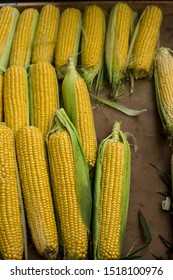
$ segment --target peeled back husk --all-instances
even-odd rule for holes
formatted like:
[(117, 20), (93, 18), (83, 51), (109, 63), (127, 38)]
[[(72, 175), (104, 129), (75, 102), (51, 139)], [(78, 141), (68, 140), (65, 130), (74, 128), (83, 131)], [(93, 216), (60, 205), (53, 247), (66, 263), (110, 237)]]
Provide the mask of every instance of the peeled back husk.
[[(60, 108), (55, 114), (51, 124), (50, 130), (47, 136), (46, 142), (48, 147), (49, 138), (54, 132), (65, 130), (69, 133), (72, 144), (75, 167), (76, 185), (76, 189), (77, 199), (82, 220), (88, 231), (88, 235), (90, 232), (90, 227), (92, 208), (92, 203), (91, 186), (88, 166), (84, 154), (78, 135), (76, 130), (74, 126), (71, 122), (63, 108)], [(54, 186), (52, 178), (51, 177), (52, 184), (52, 188), (55, 204), (57, 210), (57, 202), (56, 202)], [(64, 247), (63, 238), (60, 240), (62, 247)], [(60, 236), (62, 236), (61, 231), (60, 223), (58, 223), (59, 226)], [(49, 163), (51, 162), (49, 153), (49, 149), (48, 152)], [(66, 254), (69, 252), (63, 252)], [(50, 169), (51, 171), (51, 164)]]

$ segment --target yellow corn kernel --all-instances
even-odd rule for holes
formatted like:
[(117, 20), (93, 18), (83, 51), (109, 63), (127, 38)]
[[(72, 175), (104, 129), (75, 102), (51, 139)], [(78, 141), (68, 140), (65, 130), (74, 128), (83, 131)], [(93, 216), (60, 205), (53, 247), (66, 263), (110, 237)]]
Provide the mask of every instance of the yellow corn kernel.
[(55, 71), (54, 67), (50, 64), (46, 62), (39, 62), (32, 65), (30, 69), (30, 92), (31, 102), (33, 107), (31, 111), (31, 119), (32, 119), (31, 123), (40, 129), (44, 138), (48, 132), (51, 121), (55, 112), (58, 108), (59, 104), (58, 95), (58, 85)]
[(95, 128), (93, 114), (89, 95), (88, 90), (86, 84), (82, 78), (78, 76), (76, 76), (75, 80), (75, 84), (77, 103), (77, 110), (78, 118), (77, 116), (78, 121), (77, 128), (78, 128), (79, 136), (80, 137), (84, 152), (87, 162), (90, 167), (94, 167), (95, 165), (96, 160), (97, 142)]
[(130, 180), (131, 160), (130, 147), (126, 137), (120, 129), (120, 122), (115, 122), (112, 132), (108, 137), (102, 140), (99, 146), (96, 168), (94, 190), (93, 197), (94, 195), (93, 216), (93, 247), (94, 259), (120, 259), (125, 235), (130, 191)]
[(66, 8), (62, 13), (60, 18), (59, 31), (58, 29), (57, 41), (55, 51), (55, 63), (57, 71), (58, 77), (59, 79), (63, 78), (64, 74), (65, 74), (68, 63), (68, 59), (69, 57), (73, 57), (76, 66), (77, 60), (79, 43), (81, 31), (81, 14), (80, 10), (73, 8)]
[(26, 214), (33, 241), (36, 248), (40, 255), (46, 258), (51, 259), (55, 259), (57, 255), (58, 251), (58, 240), (56, 224), (53, 203), (50, 185), (44, 145), (42, 135), (38, 128), (31, 126), (26, 126), (26, 127), (19, 129), (16, 135), (16, 146), (18, 163), (25, 208), (26, 210)]
[(149, 73), (153, 60), (158, 40), (159, 33), (162, 20), (162, 13), (161, 9), (156, 6), (151, 5), (153, 6), (148, 6), (145, 11), (142, 18), (134, 45), (134, 49), (132, 55), (131, 62), (131, 66), (133, 70), (133, 74), (136, 79), (146, 77)]
[[(100, 259), (120, 259), (120, 245), (119, 241), (121, 233), (120, 223), (121, 221), (122, 194), (123, 177), (124, 159), (124, 153), (123, 144), (120, 142), (113, 142), (109, 141), (106, 146), (103, 161), (102, 174), (100, 190), (100, 205), (99, 226), (100, 230), (99, 234), (100, 250)], [(116, 158), (116, 161), (111, 159)]]
[(104, 14), (103, 10), (99, 7), (95, 5), (91, 5), (87, 7), (86, 7), (84, 11), (83, 18), (83, 30), (81, 51), (82, 67), (86, 69), (90, 69), (90, 68), (94, 69), (98, 68), (101, 62), (103, 54), (104, 47), (104, 43), (105, 23)]
[(47, 4), (41, 9), (36, 29), (34, 37), (33, 45), (32, 58), (32, 63), (36, 63), (40, 61), (45, 61), (51, 63), (52, 63), (57, 34), (58, 29), (60, 12), (59, 13), (59, 8), (51, 4)]
[(19, 193), (18, 188), (17, 169), (16, 162), (14, 141), (13, 137), (12, 132), (5, 124), (1, 123), (0, 126), (0, 250), (3, 259), (8, 260), (18, 260), (22, 259), (24, 247), (23, 244), (24, 243), (23, 238), (22, 222), (20, 206)]
[(27, 75), (26, 71), (23, 67), (15, 65), (13, 65), (8, 68), (4, 75), (4, 120), (7, 126), (12, 129), (12, 130), (14, 134), (15, 135), (18, 129), (24, 126), (29, 124), (28, 103), (28, 90)]
[(112, 7), (109, 17), (108, 22), (106, 34), (105, 49), (105, 59), (107, 70), (109, 80), (112, 89), (115, 94), (119, 92), (119, 86), (125, 78), (126, 72), (126, 65), (128, 50), (129, 50), (130, 34), (132, 23), (132, 11), (128, 4), (123, 2), (119, 2)]
[(10, 65), (18, 65), (22, 66), (26, 68), (29, 66), (31, 57), (31, 53), (32, 45), (36, 27), (39, 14), (37, 10), (32, 8), (24, 9), (20, 16), (19, 19), (14, 36), (11, 52), (10, 59)]
[(157, 103), (159, 111), (160, 116), (164, 127), (169, 134), (173, 135), (173, 98), (172, 94), (173, 88), (173, 57), (172, 50), (171, 50), (167, 48), (159, 48), (156, 54), (154, 62), (155, 74), (155, 84)]
[(3, 76), (4, 75), (0, 74), (0, 122), (2, 122), (3, 118)]
[(12, 43), (14, 35), (14, 34), (18, 20), (20, 14), (18, 10), (14, 7), (10, 6), (2, 6), (0, 10), (0, 56), (0, 70), (5, 71), (7, 68), (9, 64), (9, 61)]
[(128, 51), (129, 47), (129, 40), (131, 24), (132, 16), (132, 11), (130, 7), (125, 3), (121, 2), (119, 2), (116, 17), (117, 15), (116, 21), (116, 25), (114, 30), (115, 34), (114, 39), (113, 60), (113, 68), (117, 66), (117, 62), (118, 60), (119, 68), (120, 70), (124, 71)]
[(64, 246), (65, 258), (72, 259), (86, 259), (88, 254), (88, 231), (86, 226), (83, 221), (81, 216), (77, 197), (76, 188), (76, 181), (75, 164), (74, 160), (72, 143), (69, 134), (66, 130), (60, 130), (50, 135), (48, 143), (48, 147), (49, 157), (51, 169), (52, 178), (54, 187), (55, 199), (57, 203), (58, 213)]
[(97, 143), (95, 128), (94, 120), (91, 103), (89, 94), (87, 86), (83, 78), (77, 72), (72, 59), (70, 59), (69, 64), (66, 75), (63, 81), (62, 86), (62, 91), (63, 105), (66, 112), (71, 121), (74, 125), (79, 135), (84, 152), (88, 165), (92, 168), (95, 164), (96, 159)]

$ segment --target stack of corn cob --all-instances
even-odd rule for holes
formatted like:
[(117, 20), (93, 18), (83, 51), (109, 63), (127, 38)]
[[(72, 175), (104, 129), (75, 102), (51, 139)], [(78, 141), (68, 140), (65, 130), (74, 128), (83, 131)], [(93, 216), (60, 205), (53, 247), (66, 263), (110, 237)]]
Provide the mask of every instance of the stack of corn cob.
[[(133, 16), (131, 8), (127, 4), (119, 2), (111, 11), (107, 31), (104, 12), (99, 6), (91, 5), (85, 8), (83, 15), (80, 10), (73, 8), (67, 8), (61, 13), (55, 5), (45, 5), (39, 13), (36, 9), (30, 8), (23, 10), (20, 15), (16, 8), (6, 6), (0, 9), (0, 30), (3, 25), (4, 19), (7, 17), (6, 30), (0, 34), (5, 34), (0, 49), (0, 97), (3, 103), (0, 109), (0, 121), (6, 124), (0, 124), (0, 147), (2, 151), (0, 155), (0, 179), (3, 187), (0, 196), (3, 202), (0, 206), (0, 251), (4, 259), (23, 259), (23, 254), (27, 255), (24, 209), (34, 245), (38, 253), (43, 257), (49, 259), (55, 259), (59, 257), (59, 252), (63, 250), (63, 258), (74, 259), (89, 259), (89, 240), (93, 236), (93, 255), (95, 259), (116, 259), (121, 257), (122, 245), (125, 233), (130, 185), (130, 151), (128, 142), (120, 129), (119, 122), (115, 124), (112, 134), (101, 143), (97, 152), (97, 141), (93, 113), (89, 93), (95, 81), (97, 91), (103, 87), (104, 65), (104, 50), (109, 81), (113, 91), (117, 91), (118, 87), (126, 77), (127, 69), (132, 68), (135, 78), (143, 78), (142, 73), (149, 73), (157, 40), (162, 17), (161, 12), (157, 7), (153, 6), (143, 13), (140, 26), (132, 38), (132, 44), (129, 49), (130, 36), (132, 32)], [(141, 54), (142, 58), (136, 57), (141, 34), (146, 32), (147, 21), (152, 18), (155, 23), (151, 59), (144, 68), (141, 59), (145, 59), (145, 54)], [(94, 191), (92, 236), (90, 231), (91, 227), (92, 198), (89, 171), (96, 169)], [(81, 66), (77, 72), (79, 52)], [(9, 220), (4, 219), (5, 209), (9, 216)], [(107, 209), (107, 203), (113, 204), (111, 210)], [(59, 85), (62, 80), (61, 96), (59, 92)], [(8, 201), (12, 201), (12, 207), (8, 208)], [(153, 14), (156, 10), (156, 24)], [(3, 231), (7, 227), (7, 234)], [(11, 233), (9, 227), (14, 229)], [(14, 190), (9, 193), (9, 188)], [(112, 202), (106, 199), (111, 198)], [(126, 21), (121, 20), (126, 17)]]

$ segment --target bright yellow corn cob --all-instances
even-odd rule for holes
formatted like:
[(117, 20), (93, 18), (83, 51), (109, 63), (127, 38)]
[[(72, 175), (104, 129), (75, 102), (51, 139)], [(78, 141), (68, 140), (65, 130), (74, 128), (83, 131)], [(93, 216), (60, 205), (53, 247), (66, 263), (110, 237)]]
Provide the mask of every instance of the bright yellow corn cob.
[(54, 192), (56, 204), (58, 209), (58, 214), (63, 242), (64, 254), (64, 258), (71, 259), (87, 259), (88, 255), (89, 226), (90, 222), (92, 202), (91, 201), (91, 193), (88, 168), (76, 135), (73, 130), (69, 127), (71, 122), (67, 121), (68, 125), (68, 130), (65, 123), (58, 122), (57, 128), (54, 127), (52, 133), (48, 134), (48, 153)]
[(131, 58), (129, 66), (130, 69), (132, 69), (134, 77), (137, 79), (139, 78), (139, 79), (143, 78), (147, 76), (151, 76), (151, 68), (153, 61), (154, 55), (157, 45), (162, 18), (162, 10), (156, 6), (152, 5), (146, 8), (143, 13), (138, 23), (134, 32), (134, 36), (132, 39), (132, 45), (133, 49), (131, 54)]
[(173, 98), (172, 94), (173, 90), (173, 51), (167, 48), (159, 48), (156, 54), (154, 61), (154, 67), (155, 87), (158, 109), (163, 126), (166, 131), (172, 136), (173, 134)]
[(84, 80), (77, 72), (74, 65), (73, 60), (70, 59), (69, 66), (65, 77), (62, 84), (62, 90), (63, 104), (66, 112), (69, 117), (76, 128), (79, 134), (86, 158), (87, 162), (90, 167), (94, 167), (96, 159), (97, 142), (95, 128), (93, 114), (89, 94), (86, 84)]
[(20, 14), (18, 10), (15, 8), (11, 6), (5, 6), (0, 9), (0, 54), (0, 70), (4, 71), (7, 69), (9, 62), (10, 55), (12, 43), (14, 35), (14, 34), (18, 20)]
[(58, 79), (62, 79), (64, 77), (68, 63), (68, 58), (72, 56), (76, 67), (78, 55), (78, 51), (80, 38), (82, 22), (82, 16), (81, 11), (75, 8), (67, 8), (61, 13), (59, 28), (57, 38), (57, 42), (55, 50), (55, 64), (57, 72), (57, 75)]
[(24, 126), (29, 124), (28, 102), (28, 91), (27, 74), (26, 70), (22, 67), (20, 66), (14, 65), (9, 67), (5, 73), (4, 78), (4, 119), (7, 126), (12, 129), (12, 130), (14, 134), (15, 135), (18, 129)]
[(31, 124), (34, 125), (40, 129), (44, 137), (45, 137), (47, 133), (52, 119), (55, 112), (58, 108), (59, 104), (58, 95), (58, 85), (55, 70), (53, 66), (47, 62), (40, 62), (33, 64), (30, 68), (30, 72), (29, 76), (30, 82), (30, 89), (31, 111), (30, 109), (31, 117)]
[(32, 8), (28, 8), (23, 11), (20, 16), (19, 19), (14, 36), (11, 52), (10, 59), (10, 65), (18, 65), (22, 66), (26, 68), (29, 66), (31, 58), (31, 53), (33, 40), (37, 23), (39, 14), (37, 10)]
[(98, 159), (96, 169), (96, 175), (94, 195), (94, 228), (93, 245), (94, 243), (94, 257), (100, 259), (119, 259), (121, 256), (121, 252), (124, 238), (127, 215), (130, 184), (130, 150), (129, 145), (124, 135), (120, 130), (120, 124), (116, 122), (111, 136), (102, 141), (99, 147)]
[(17, 156), (23, 196), (27, 219), (31, 233), (34, 244), (36, 248), (40, 255), (46, 258), (51, 259), (55, 259), (57, 255), (58, 251), (58, 240), (56, 224), (52, 198), (47, 165), (45, 153), (44, 142), (41, 133), (38, 128), (32, 126), (28, 126), (23, 128), (19, 129), (16, 135), (16, 144)]
[(3, 119), (3, 74), (0, 73), (0, 123)]
[(54, 51), (56, 40), (59, 22), (59, 17), (60, 15), (59, 8), (51, 4), (47, 4), (41, 9), (36, 29), (34, 37), (33, 45), (32, 58), (32, 63), (36, 63), (40, 61), (45, 61), (51, 63), (52, 63)]
[(13, 137), (12, 132), (4, 123), (0, 123), (0, 252), (2, 255), (3, 259), (9, 259), (18, 260), (22, 259), (23, 255), (24, 245), (22, 223), (22, 219), (20, 205), (18, 184), (17, 171), (17, 167), (16, 162), (14, 141)]
[[(82, 70), (81, 72), (83, 77), (87, 84), (87, 85), (91, 87), (94, 79), (98, 74), (99, 79), (103, 70), (103, 55), (104, 51), (105, 29), (105, 16), (103, 10), (98, 6), (94, 5), (90, 5), (85, 8), (83, 15), (83, 30), (81, 42), (81, 62)], [(102, 82), (98, 80), (98, 84), (99, 82), (101, 83)]]
[(106, 35), (105, 50), (106, 67), (107, 67), (109, 81), (112, 87), (113, 91), (117, 89), (125, 77), (126, 67), (126, 61), (129, 48), (129, 44), (130, 34), (132, 23), (132, 11), (128, 4), (122, 2), (118, 2), (112, 9), (109, 17)]

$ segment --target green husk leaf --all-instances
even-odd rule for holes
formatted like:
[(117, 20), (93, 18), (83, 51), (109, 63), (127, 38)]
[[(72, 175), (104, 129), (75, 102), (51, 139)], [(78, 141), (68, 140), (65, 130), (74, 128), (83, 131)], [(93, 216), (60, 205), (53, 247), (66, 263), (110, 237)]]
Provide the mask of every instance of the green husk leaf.
[(89, 171), (87, 164), (81, 144), (76, 130), (74, 126), (71, 122), (63, 108), (62, 108), (56, 111), (52, 124), (51, 129), (47, 136), (47, 143), (51, 133), (53, 133), (59, 129), (67, 129), (70, 135), (73, 147), (73, 152), (75, 165), (76, 177), (76, 185), (77, 197), (79, 205), (81, 216), (83, 221), (88, 229), (89, 231), (91, 218), (92, 204), (91, 188), (90, 184)]
[(0, 70), (4, 72), (5, 72), (8, 66), (10, 57), (11, 49), (14, 35), (17, 24), (20, 14), (20, 13), (17, 9), (13, 7), (13, 20), (10, 32), (9, 32), (7, 40), (1, 55), (0, 60)]
[(77, 111), (78, 113), (77, 104), (77, 99), (75, 85), (75, 77), (79, 75), (76, 70), (75, 67), (74, 62), (72, 58), (69, 58), (69, 63), (65, 77), (62, 83), (62, 93), (63, 105), (67, 114), (69, 118), (72, 122), (76, 128), (77, 131), (79, 131), (78, 126), (78, 116)]
[(173, 243), (172, 243), (164, 238), (163, 236), (159, 235), (159, 237), (165, 245), (169, 250), (173, 251)]
[(169, 189), (170, 185), (171, 187), (171, 177), (162, 170), (161, 171), (160, 167), (152, 163), (150, 163), (151, 166), (155, 168), (158, 172), (161, 179)]
[[(103, 88), (104, 82), (104, 74), (103, 76), (104, 70), (104, 45), (106, 33), (106, 16), (104, 12), (104, 21), (103, 42), (103, 48), (102, 53), (99, 64), (96, 68), (85, 68), (82, 63), (81, 67), (79, 68), (79, 72), (85, 81), (88, 87), (89, 91), (91, 91), (95, 80), (96, 80), (96, 84), (94, 90), (96, 94)], [(87, 39), (86, 36), (84, 28), (82, 26), (82, 34), (81, 47), (82, 51), (85, 47), (85, 43)], [(87, 7), (86, 8), (87, 10)]]
[(135, 254), (137, 253), (146, 247), (151, 243), (152, 239), (152, 237), (149, 227), (145, 218), (141, 211), (141, 210), (138, 211), (140, 223), (142, 227), (142, 230), (145, 240), (144, 244), (143, 244), (138, 248), (131, 253), (127, 255), (127, 257), (122, 258), (124, 259), (129, 259), (134, 258)]
[(141, 114), (142, 113), (147, 111), (147, 109), (137, 110), (132, 109), (128, 108), (125, 106), (117, 102), (111, 101), (107, 99), (99, 97), (100, 96), (93, 95), (91, 92), (90, 95), (93, 99), (99, 100), (98, 101), (107, 105), (122, 112), (123, 113), (129, 116), (137, 116)]
[[(78, 10), (79, 15), (77, 28), (75, 36), (76, 36), (74, 41), (74, 45), (72, 53), (70, 56), (71, 56), (74, 62), (74, 64), (75, 68), (77, 64), (78, 54), (80, 39), (82, 28), (82, 14), (80, 10)], [(63, 79), (66, 73), (68, 66), (68, 62), (67, 64), (61, 67), (57, 67), (56, 65), (57, 77), (59, 80)], [(69, 36), (69, 34), (66, 35)]]
[[(131, 162), (130, 147), (124, 135), (120, 130), (120, 123), (116, 121), (112, 131), (112, 132), (108, 137), (101, 141), (99, 147), (96, 165), (96, 170), (94, 190), (93, 213), (92, 230), (93, 228), (93, 251), (94, 259), (98, 259), (100, 258), (99, 249), (99, 223), (98, 219), (99, 215), (100, 195), (100, 187), (102, 171), (102, 167), (104, 154), (106, 145), (108, 141), (121, 141), (124, 145), (125, 161), (124, 165), (122, 194), (121, 221), (120, 238), (119, 242), (120, 246), (120, 252), (121, 250), (124, 238), (127, 218), (128, 206), (129, 197), (130, 191), (130, 184), (131, 166)], [(115, 160), (117, 159), (112, 158)]]
[[(169, 54), (171, 59), (173, 59), (173, 53), (171, 49), (167, 48), (159, 48), (156, 54), (154, 61), (154, 72), (155, 88), (156, 98), (158, 110), (162, 124), (165, 130), (172, 136), (173, 134), (173, 124), (169, 119), (162, 103), (160, 90), (159, 85), (159, 74), (157, 68), (157, 56), (161, 54)], [(163, 57), (162, 58), (163, 60)]]
[[(29, 65), (31, 60), (32, 46), (34, 38), (36, 28), (39, 16), (39, 11), (38, 13), (37, 9), (34, 9), (34, 16), (33, 16), (31, 28), (30, 33), (30, 38), (27, 48), (27, 53), (25, 62), (24, 66), (26, 70), (27, 69)], [(25, 9), (23, 12), (26, 11)]]

